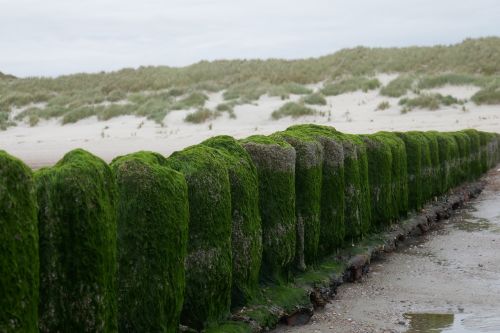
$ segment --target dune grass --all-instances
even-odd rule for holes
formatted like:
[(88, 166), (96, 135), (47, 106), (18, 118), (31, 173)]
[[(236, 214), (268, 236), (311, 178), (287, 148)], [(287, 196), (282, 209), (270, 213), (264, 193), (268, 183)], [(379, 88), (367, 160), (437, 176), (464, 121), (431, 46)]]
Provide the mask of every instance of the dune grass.
[(379, 103), (376, 109), (376, 111), (382, 111), (387, 109), (390, 108), (391, 105), (390, 104), (388, 101), (383, 101)]
[(479, 105), (484, 104), (500, 104), (500, 89), (498, 88), (487, 88), (481, 90), (475, 94), (471, 98), (475, 103)]
[(403, 98), (399, 100), (399, 105), (406, 107), (409, 111), (415, 108), (427, 109), (432, 110), (437, 110), (441, 106), (448, 106), (456, 104), (463, 104), (464, 102), (450, 95), (444, 96), (440, 94), (430, 93), (424, 93), (412, 98)]
[(304, 97), (302, 100), (305, 104), (316, 105), (326, 105), (327, 103), (327, 101), (324, 96), (320, 93), (313, 93)]
[(317, 114), (317, 111), (304, 105), (303, 103), (287, 102), (277, 110), (274, 111), (271, 115), (272, 119), (277, 120), (286, 117), (298, 118), (304, 116)]
[(401, 75), (391, 81), (385, 86), (381, 88), (380, 93), (381, 95), (391, 97), (400, 97), (406, 94), (408, 90), (410, 90), (414, 84), (415, 78), (413, 75)]
[[(403, 73), (402, 77), (395, 80), (382, 89), (382, 95), (401, 97), (411, 86), (406, 76), (430, 76), (421, 80), (419, 89), (445, 84), (478, 84), (485, 89), (474, 98), (477, 103), (497, 103), (497, 92), (491, 87), (491, 78), (500, 75), (500, 57), (494, 56), (500, 53), (500, 37), (468, 39), (458, 44), (447, 46), (392, 48), (372, 48), (360, 47), (342, 50), (327, 56), (297, 60), (270, 59), (266, 60), (244, 60), (204, 61), (185, 67), (178, 68), (162, 66), (152, 67), (126, 68), (119, 71), (68, 75), (52, 78), (35, 77), (17, 78), (3, 74), (0, 81), (0, 128), (15, 124), (3, 115), (10, 114), (14, 108), (39, 107), (35, 110), (40, 119), (62, 117), (67, 113), (66, 121), (74, 121), (80, 117), (92, 115), (88, 109), (78, 109), (84, 107), (100, 107), (95, 113), (102, 119), (121, 114), (144, 115), (151, 119), (163, 119), (169, 110), (183, 108), (199, 108), (204, 106), (208, 92), (223, 91), (224, 99), (238, 104), (255, 102), (264, 94), (279, 96), (284, 99), (293, 94), (306, 95), (312, 92), (304, 85), (324, 81), (328, 82), (323, 89), (323, 95), (333, 95), (358, 90), (368, 90), (378, 88), (380, 83), (372, 77), (378, 73)], [(135, 107), (119, 106), (107, 108), (108, 104), (119, 104), (128, 101)], [(146, 103), (152, 99), (156, 102)]]
[(468, 85), (483, 86), (487, 82), (487, 78), (481, 76), (468, 74), (448, 73), (441, 74), (425, 76), (419, 79), (417, 87), (420, 89), (429, 89), (441, 87), (446, 85), (459, 86)]
[(321, 90), (321, 94), (328, 96), (334, 96), (350, 92), (361, 90), (365, 92), (379, 88), (381, 84), (379, 80), (375, 78), (370, 78), (362, 76), (356, 76), (343, 79), (330, 83), (325, 84)]
[(213, 111), (209, 109), (205, 108), (201, 108), (189, 114), (185, 117), (184, 121), (189, 123), (198, 124), (206, 122), (206, 121), (215, 119), (219, 117), (220, 117), (221, 113), (217, 111)]

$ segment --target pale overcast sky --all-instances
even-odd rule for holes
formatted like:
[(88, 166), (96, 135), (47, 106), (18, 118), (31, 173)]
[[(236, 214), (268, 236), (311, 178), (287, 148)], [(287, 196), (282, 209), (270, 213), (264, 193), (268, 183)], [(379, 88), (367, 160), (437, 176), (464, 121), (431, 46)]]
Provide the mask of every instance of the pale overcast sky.
[(459, 43), (463, 38), (500, 35), (500, 0), (494, 0), (314, 0), (303, 1), (295, 0), (141, 0), (0, 0), (0, 71), (20, 76), (48, 75), (52, 76), (77, 72), (92, 72), (144, 65), (158, 65), (181, 66), (204, 60), (240, 58), (298, 58), (324, 55), (346, 47), (364, 46), (397, 46)]

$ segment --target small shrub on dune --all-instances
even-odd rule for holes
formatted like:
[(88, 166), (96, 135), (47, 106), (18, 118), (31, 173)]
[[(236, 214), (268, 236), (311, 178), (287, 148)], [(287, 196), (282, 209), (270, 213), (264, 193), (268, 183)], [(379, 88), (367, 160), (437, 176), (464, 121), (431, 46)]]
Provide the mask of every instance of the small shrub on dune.
[(172, 89), (168, 90), (167, 94), (172, 97), (178, 97), (184, 95), (186, 92), (186, 90), (182, 88), (170, 88)]
[(500, 87), (498, 86), (496, 87), (488, 87), (484, 88), (473, 95), (471, 99), (478, 105), (493, 105), (500, 104)]
[(62, 124), (74, 123), (82, 119), (90, 117), (96, 115), (96, 109), (93, 107), (86, 106), (88, 107), (81, 107), (71, 111), (65, 113), (61, 120)]
[(317, 113), (316, 111), (302, 104), (302, 103), (289, 102), (281, 106), (278, 110), (272, 111), (271, 118), (276, 120), (285, 117), (299, 118), (300, 117), (309, 115), (313, 115)]
[(234, 107), (233, 103), (221, 103), (216, 106), (216, 111), (219, 112), (226, 112), (228, 113), (230, 118), (233, 119), (237, 118), (234, 112)]
[(304, 97), (302, 100), (305, 104), (316, 105), (326, 105), (327, 103), (326, 99), (325, 98), (322, 94), (318, 93), (314, 93)]
[(300, 84), (299, 84), (291, 82), (289, 83), (285, 83), (283, 86), (286, 92), (290, 94), (301, 95), (306, 95), (311, 93), (312, 92), (311, 89), (308, 88)]
[(104, 107), (100, 107), (96, 108), (96, 113), (99, 120), (103, 121), (111, 119), (120, 116), (133, 114), (135, 110), (134, 106), (129, 104), (121, 105), (116, 104), (112, 104)]
[(205, 108), (201, 108), (189, 114), (185, 117), (184, 121), (196, 124), (200, 124), (205, 122), (209, 120), (212, 120), (217, 118), (222, 114), (219, 112), (210, 110), (210, 109)]
[(380, 94), (384, 96), (395, 97), (400, 97), (406, 94), (412, 87), (416, 77), (405, 75), (401, 75), (391, 81), (385, 86), (380, 89)]
[(418, 85), (417, 85), (419, 89), (427, 89), (438, 88), (447, 85), (459, 86), (466, 85), (473, 85), (480, 86), (484, 84), (484, 78), (482, 77), (468, 74), (450, 73), (442, 73), (444, 74), (429, 75), (421, 77), (418, 81)]
[(437, 110), (442, 105), (448, 106), (456, 104), (463, 104), (463, 102), (450, 95), (444, 96), (440, 94), (429, 93), (425, 93), (413, 98), (406, 98), (400, 99), (399, 104), (406, 107), (410, 109), (417, 108), (433, 110)]
[(123, 100), (127, 98), (127, 97), (126, 93), (120, 90), (113, 90), (107, 95), (106, 99), (111, 102), (115, 102)]
[(208, 96), (200, 92), (194, 92), (176, 102), (172, 107), (172, 110), (184, 110), (196, 107), (200, 107), (204, 106), (206, 101), (208, 100)]
[(223, 97), (225, 101), (232, 100), (240, 100), (241, 102), (248, 103), (258, 100), (262, 95), (266, 94), (268, 87), (268, 83), (263, 82), (258, 79), (251, 79), (243, 82), (232, 85), (223, 93)]
[(38, 332), (39, 269), (38, 223), (36, 214), (37, 208), (35, 186), (32, 171), (19, 160), (0, 150), (0, 296), (0, 332), (21, 332), (34, 333)]
[(348, 78), (339, 80), (341, 81), (325, 84), (321, 91), (321, 93), (326, 96), (334, 96), (346, 93), (360, 90), (365, 92), (379, 88), (381, 84), (379, 80), (375, 78), (370, 78), (358, 76)]
[(387, 109), (390, 108), (390, 103), (387, 101), (383, 101), (379, 103), (376, 109), (376, 111), (382, 111)]

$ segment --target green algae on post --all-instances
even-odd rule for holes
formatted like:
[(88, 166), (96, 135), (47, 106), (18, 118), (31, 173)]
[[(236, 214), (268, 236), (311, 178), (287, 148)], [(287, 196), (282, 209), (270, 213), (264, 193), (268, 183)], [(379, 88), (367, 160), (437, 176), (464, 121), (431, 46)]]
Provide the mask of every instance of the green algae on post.
[(299, 270), (304, 271), (306, 266), (313, 265), (317, 262), (320, 236), (320, 210), (323, 155), (323, 149), (320, 143), (311, 136), (305, 130), (298, 129), (290, 129), (275, 134), (283, 139), (293, 146), (296, 152), (295, 177), (296, 209), (296, 226), (297, 230), (296, 251), (296, 266)]
[(344, 221), (344, 199), (345, 195), (344, 168), (344, 155), (342, 141), (339, 137), (340, 133), (332, 127), (308, 124), (292, 126), (287, 130), (294, 131), (301, 131), (315, 138), (322, 145), (323, 151), (323, 157), (320, 210), (320, 230), (319, 255), (324, 256), (332, 253), (343, 244), (346, 231)]
[(258, 283), (262, 256), (262, 229), (259, 208), (259, 195), (257, 170), (248, 153), (234, 138), (227, 136), (218, 136), (206, 140), (201, 144), (217, 149), (223, 156), (228, 169), (231, 191), (232, 233), (231, 241), (232, 247), (232, 307), (241, 306), (257, 296), (259, 289)]
[(181, 323), (199, 330), (208, 325), (223, 319), (229, 315), (231, 296), (232, 262), (231, 239), (232, 226), (231, 219), (231, 201), (229, 175), (223, 155), (213, 148), (201, 145), (196, 145), (174, 153), (168, 158), (166, 165), (182, 173), (186, 180), (188, 187), (189, 214), (188, 253), (186, 261), (186, 285), (183, 309), (181, 316)]
[(481, 140), (480, 135), (478, 131), (474, 129), (468, 129), (462, 131), (469, 137), (470, 141), (469, 164), (469, 180), (474, 180), (480, 177), (482, 173), (481, 160)]
[(357, 135), (341, 134), (344, 156), (344, 179), (345, 193), (344, 202), (345, 235), (346, 245), (352, 245), (355, 241), (360, 239), (369, 232), (371, 224), (371, 199), (368, 174), (368, 158), (366, 146), (361, 137)]
[(187, 187), (184, 177), (179, 173), (165, 166), (166, 162), (165, 158), (159, 154), (147, 152), (140, 152), (117, 158), (111, 164), (118, 188), (117, 212), (118, 224), (118, 238), (117, 242), (119, 267), (118, 274), (118, 323), (120, 332), (177, 332), (184, 297), (185, 279), (184, 262), (186, 257), (188, 224), (189, 217)]
[(117, 309), (115, 283), (117, 266), (116, 255), (116, 222), (115, 203), (116, 189), (111, 170), (104, 161), (81, 149), (68, 152), (54, 167), (38, 170), (35, 175), (39, 208), (38, 214), (40, 242), (40, 318), (39, 323), (41, 332), (117, 332)]
[(295, 254), (296, 234), (295, 201), (295, 162), (296, 154), (294, 148), (284, 140), (277, 137), (269, 137), (258, 135), (242, 140), (241, 143), (251, 157), (257, 169), (259, 182), (259, 205), (262, 222), (263, 250), (261, 273), (261, 278), (268, 281), (281, 282), (288, 281)]
[(372, 230), (381, 230), (385, 225), (390, 225), (394, 217), (394, 211), (392, 189), (392, 154), (389, 140), (381, 135), (373, 134), (361, 136), (363, 137), (368, 155), (369, 184), (371, 192)]
[(397, 135), (404, 141), (406, 150), (407, 160), (408, 206), (409, 209), (413, 210), (417, 210), (421, 208), (423, 204), (422, 187), (422, 145), (423, 145), (421, 137), (417, 132), (398, 132)]
[(444, 193), (455, 185), (454, 174), (455, 170), (455, 161), (457, 157), (458, 152), (458, 148), (456, 142), (452, 136), (447, 133), (435, 132), (438, 144), (438, 152), (440, 169), (438, 182), (439, 186), (439, 191), (441, 194)]
[(377, 136), (383, 136), (390, 144), (392, 159), (392, 173), (391, 177), (392, 181), (392, 203), (393, 205), (392, 218), (396, 220), (406, 216), (408, 212), (408, 199), (407, 166), (407, 158), (405, 145), (403, 140), (394, 133), (392, 132), (376, 132)]
[(0, 150), (0, 300), (0, 331), (8, 333), (13, 332), (22, 332), (33, 333), (38, 332), (39, 261), (38, 242), (38, 231), (36, 213), (37, 208), (34, 182), (32, 172), (23, 162)]
[(430, 195), (428, 199), (434, 198), (441, 194), (440, 189), (440, 179), (442, 178), (441, 173), (439, 151), (439, 145), (437, 137), (436, 132), (430, 131), (422, 132), (422, 134), (427, 141), (429, 148), (430, 157), (431, 163), (431, 167), (428, 176), (431, 183), (429, 191)]

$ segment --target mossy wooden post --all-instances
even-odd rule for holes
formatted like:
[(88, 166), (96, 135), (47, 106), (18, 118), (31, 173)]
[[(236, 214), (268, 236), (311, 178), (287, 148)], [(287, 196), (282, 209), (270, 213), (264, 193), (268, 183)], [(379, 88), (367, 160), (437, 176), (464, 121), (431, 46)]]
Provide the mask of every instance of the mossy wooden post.
[(433, 176), (433, 161), (431, 155), (431, 144), (429, 139), (425, 136), (424, 132), (414, 131), (414, 135), (418, 136), (421, 146), (421, 174), (422, 202), (422, 206), (427, 202), (433, 198), (433, 191), (434, 187)]
[(470, 148), (470, 139), (468, 135), (463, 132), (451, 132), (457, 143), (459, 154), (458, 162), (456, 166), (457, 170), (457, 176), (458, 180), (457, 185), (468, 180), (470, 173), (470, 164), (469, 160)]
[(322, 145), (312, 136), (308, 135), (307, 131), (296, 128), (274, 134), (282, 138), (295, 148), (296, 153), (295, 176), (296, 210), (296, 227), (297, 231), (295, 260), (297, 269), (304, 271), (307, 265), (314, 265), (317, 261), (320, 236), (320, 212), (323, 152)]
[(320, 211), (320, 230), (319, 255), (324, 256), (331, 254), (337, 249), (343, 245), (346, 229), (344, 222), (344, 206), (345, 192), (344, 169), (344, 154), (341, 134), (331, 127), (316, 125), (296, 125), (287, 129), (294, 131), (299, 130), (310, 135), (320, 142), (323, 148), (323, 157)]
[(165, 158), (158, 154), (147, 152), (139, 152), (115, 159), (111, 165), (118, 189), (117, 211), (118, 223), (118, 238), (117, 242), (119, 267), (118, 274), (118, 326), (120, 332), (177, 332), (184, 297), (185, 279), (184, 263), (186, 256), (189, 212), (188, 203), (187, 185), (183, 175), (167, 167)]
[(490, 167), (490, 157), (489, 148), (491, 144), (492, 140), (492, 136), (491, 133), (481, 131), (479, 132), (480, 138), (480, 159), (481, 173), (485, 173)]
[(232, 307), (242, 306), (257, 296), (260, 268), (262, 260), (262, 228), (259, 207), (259, 195), (257, 170), (248, 153), (235, 138), (227, 136), (216, 136), (201, 143), (216, 149), (223, 155), (228, 169), (231, 191), (232, 229), (231, 243), (232, 247)]
[(403, 140), (394, 133), (392, 132), (378, 132), (377, 135), (385, 138), (390, 145), (392, 157), (392, 176), (391, 174), (392, 184), (393, 220), (396, 220), (407, 215), (408, 209), (408, 204), (407, 161), (406, 148)]
[(295, 254), (296, 236), (295, 197), (295, 162), (296, 156), (295, 149), (285, 141), (277, 137), (269, 137), (257, 135), (248, 138), (241, 141), (242, 145), (246, 149), (257, 169), (259, 182), (259, 205), (262, 222), (263, 252), (261, 271), (261, 276), (264, 281), (283, 282), (288, 281)]
[(408, 191), (408, 208), (412, 210), (418, 210), (423, 206), (422, 185), (422, 152), (423, 148), (422, 139), (418, 132), (400, 132), (396, 134), (404, 141), (406, 150), (407, 160)]
[(438, 182), (439, 186), (439, 194), (443, 194), (447, 191), (454, 186), (454, 161), (458, 152), (458, 148), (455, 141), (452, 136), (447, 133), (436, 132), (435, 134), (438, 144), (439, 155), (440, 175)]
[(463, 131), (469, 138), (470, 142), (469, 161), (469, 180), (474, 180), (478, 178), (482, 175), (481, 160), (481, 140), (480, 135), (478, 131), (474, 129), (468, 129)]
[(38, 332), (38, 302), (39, 270), (38, 231), (36, 215), (36, 204), (35, 187), (31, 170), (19, 160), (0, 150), (0, 332), (22, 332), (33, 333)]
[(39, 325), (41, 332), (117, 332), (116, 273), (117, 266), (116, 255), (116, 215), (115, 211), (116, 189), (111, 170), (104, 161), (81, 149), (68, 152), (54, 167), (38, 170), (35, 175), (39, 208), (38, 214), (40, 245), (40, 315)]
[(231, 234), (232, 230), (231, 213), (231, 202), (229, 176), (223, 156), (215, 149), (201, 145), (196, 145), (174, 153), (167, 160), (167, 166), (182, 173), (185, 177), (188, 187), (189, 209), (188, 253), (186, 261), (186, 285), (183, 310), (181, 316), (181, 322), (198, 330), (222, 319), (228, 315), (230, 310), (232, 270)]
[(368, 155), (366, 146), (361, 136), (357, 135), (342, 134), (344, 155), (344, 172), (345, 194), (345, 202), (344, 206), (346, 231), (346, 239), (350, 245), (356, 240), (360, 239), (368, 233), (371, 227), (372, 218), (371, 213), (371, 199), (369, 182)]
[(441, 187), (440, 181), (442, 178), (441, 173), (439, 151), (439, 146), (437, 137), (436, 132), (432, 131), (422, 132), (422, 134), (427, 141), (429, 148), (431, 166), (429, 174), (429, 178), (431, 182), (429, 192), (430, 194), (429, 199), (440, 195), (440, 191)]
[(392, 189), (392, 154), (389, 140), (382, 135), (373, 134), (361, 136), (363, 137), (368, 155), (369, 184), (371, 192), (372, 230), (382, 230), (385, 226), (390, 225), (394, 216), (394, 211)]

